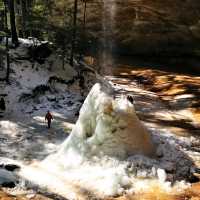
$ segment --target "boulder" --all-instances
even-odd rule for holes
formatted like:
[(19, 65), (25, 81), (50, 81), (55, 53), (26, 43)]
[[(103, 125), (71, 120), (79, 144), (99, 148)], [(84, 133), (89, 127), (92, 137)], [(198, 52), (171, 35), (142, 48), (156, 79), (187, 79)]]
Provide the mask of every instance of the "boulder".
[(14, 187), (16, 182), (17, 182), (17, 179), (15, 175), (11, 172), (4, 169), (0, 169), (0, 185), (6, 187)]

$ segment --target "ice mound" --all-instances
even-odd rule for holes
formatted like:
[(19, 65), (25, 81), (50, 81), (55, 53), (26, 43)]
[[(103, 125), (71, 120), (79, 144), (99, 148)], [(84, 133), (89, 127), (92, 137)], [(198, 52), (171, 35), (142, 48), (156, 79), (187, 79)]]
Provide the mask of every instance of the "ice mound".
[(43, 165), (51, 166), (53, 171), (59, 172), (64, 172), (63, 175), (69, 180), (79, 185), (86, 186), (94, 191), (99, 191), (105, 195), (113, 195), (117, 194), (130, 184), (130, 179), (127, 174), (127, 170), (128, 162), (122, 162), (130, 156), (136, 154), (143, 154), (147, 156), (151, 156), (154, 155), (155, 150), (150, 136), (135, 114), (134, 106), (125, 98), (119, 98), (115, 99), (113, 93), (112, 89), (106, 88), (100, 84), (95, 84), (86, 99), (80, 111), (80, 115), (78, 120), (70, 135), (62, 145), (59, 151), (55, 154), (48, 157), (43, 163)]
[[(71, 134), (67, 140), (63, 143), (61, 148), (58, 154), (61, 158), (63, 156), (70, 159), (67, 163), (67, 165), (78, 164), (78, 165), (87, 158), (90, 158), (94, 156), (102, 156), (106, 155), (119, 158), (124, 159), (133, 154), (139, 153), (147, 155), (153, 155), (154, 149), (150, 136), (135, 114), (134, 106), (125, 98), (114, 99), (112, 95), (113, 91), (108, 91), (99, 84), (95, 84), (85, 101), (80, 111), (80, 115), (78, 120)], [(76, 158), (75, 160), (72, 158)]]
[[(114, 99), (112, 96), (113, 91), (107, 91), (99, 84), (95, 84), (85, 101), (80, 111), (80, 115), (78, 120), (68, 139), (63, 143), (57, 155), (58, 159), (61, 158), (60, 163), (65, 166), (79, 166), (83, 162), (94, 157), (102, 157), (106, 155), (112, 157), (116, 157), (123, 160), (129, 156), (135, 154), (153, 155), (155, 151), (150, 136), (135, 114), (134, 106), (125, 98)], [(62, 161), (67, 159), (67, 163)]]

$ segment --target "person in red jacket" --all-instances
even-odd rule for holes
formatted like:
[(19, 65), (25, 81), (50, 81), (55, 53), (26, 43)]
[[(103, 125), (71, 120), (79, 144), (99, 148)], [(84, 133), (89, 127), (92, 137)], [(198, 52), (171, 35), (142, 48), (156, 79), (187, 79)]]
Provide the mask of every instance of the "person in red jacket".
[(53, 117), (51, 113), (49, 112), (51, 111), (48, 111), (45, 117), (45, 122), (47, 120), (49, 130), (51, 126), (51, 120), (53, 120)]

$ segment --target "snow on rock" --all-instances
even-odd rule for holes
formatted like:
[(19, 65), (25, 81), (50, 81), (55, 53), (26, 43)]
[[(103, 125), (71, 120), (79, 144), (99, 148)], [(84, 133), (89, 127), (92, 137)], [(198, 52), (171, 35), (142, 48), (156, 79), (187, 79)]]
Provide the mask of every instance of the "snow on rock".
[[(80, 107), (80, 101), (81, 97), (78, 93), (71, 91), (67, 84), (60, 84), (55, 82), (50, 85), (49, 80), (52, 77), (59, 77), (65, 80), (71, 80), (75, 74), (75, 71), (69, 66), (65, 66), (65, 69), (62, 69), (62, 66), (58, 65), (58, 66), (53, 65), (52, 69), (49, 70), (48, 58), (46, 63), (42, 65), (25, 60), (17, 62), (13, 62), (11, 65), (12, 72), (10, 75), (11, 84), (3, 86), (3, 92), (8, 96), (5, 98), (6, 102), (6, 115), (21, 115), (21, 113), (28, 115), (40, 114), (44, 114), (47, 110), (56, 111), (60, 110), (61, 111), (67, 113), (68, 116), (72, 115), (72, 109), (75, 114)], [(50, 90), (34, 96), (34, 89), (41, 86), (50, 87)], [(71, 102), (69, 101), (74, 102), (72, 106), (67, 103)], [(20, 51), (16, 50), (17, 54)]]
[(25, 130), (16, 123), (12, 122), (8, 120), (1, 120), (0, 123), (0, 133), (3, 135), (0, 137), (2, 140), (4, 135), (6, 139), (6, 136), (13, 137), (15, 138), (19, 133), (19, 129), (21, 134), (22, 133), (25, 131)]

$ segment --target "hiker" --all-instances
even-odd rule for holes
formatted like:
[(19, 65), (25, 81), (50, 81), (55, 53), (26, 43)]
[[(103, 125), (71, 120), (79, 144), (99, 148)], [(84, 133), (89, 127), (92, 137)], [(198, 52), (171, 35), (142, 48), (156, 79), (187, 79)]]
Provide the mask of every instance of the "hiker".
[(45, 117), (45, 122), (47, 120), (49, 130), (51, 126), (51, 120), (53, 120), (53, 117), (51, 113), (49, 112), (51, 111), (48, 111)]

